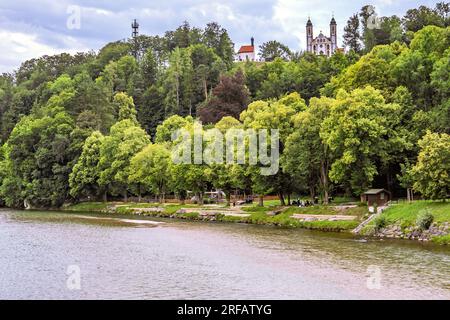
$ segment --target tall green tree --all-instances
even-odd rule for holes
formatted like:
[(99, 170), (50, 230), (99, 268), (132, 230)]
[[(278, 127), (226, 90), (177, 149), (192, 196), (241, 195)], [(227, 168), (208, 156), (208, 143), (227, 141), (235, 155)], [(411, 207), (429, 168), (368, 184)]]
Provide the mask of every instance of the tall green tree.
[(100, 173), (98, 181), (99, 186), (114, 196), (122, 194), (125, 201), (127, 201), (129, 192), (134, 186), (128, 185), (128, 178), (131, 173), (130, 164), (132, 157), (150, 143), (150, 139), (146, 132), (129, 119), (125, 119), (116, 123), (111, 127), (110, 134), (104, 138), (100, 150), (100, 156), (98, 166)]
[(272, 61), (276, 58), (281, 58), (285, 60), (289, 59), (290, 55), (291, 55), (291, 51), (288, 46), (285, 45), (275, 40), (271, 40), (260, 45), (260, 52), (259, 54), (261, 58), (265, 61)]
[(131, 173), (128, 178), (130, 184), (137, 184), (139, 198), (141, 198), (142, 192), (149, 192), (158, 196), (159, 202), (161, 203), (165, 202), (165, 196), (169, 189), (171, 176), (170, 167), (172, 163), (171, 158), (171, 153), (164, 145), (154, 144), (149, 144), (132, 158), (130, 162), (130, 171)]
[(343, 37), (345, 46), (357, 53), (361, 51), (361, 47), (360, 40), (361, 42), (360, 28), (360, 24), (359, 19), (357, 14), (352, 15), (347, 22), (347, 24), (344, 28), (344, 33)]
[(70, 195), (75, 198), (85, 197), (94, 198), (100, 194), (100, 189), (98, 184), (99, 174), (98, 165), (100, 157), (100, 151), (104, 136), (99, 131), (95, 131), (87, 138), (83, 146), (82, 152), (77, 162), (74, 166), (70, 174), (69, 179)]
[(443, 133), (441, 134), (429, 132), (419, 141), (420, 150), (416, 164), (410, 171), (413, 177), (414, 183), (413, 188), (422, 194), (425, 198), (432, 199), (446, 199), (450, 193), (450, 135)]
[(307, 187), (311, 197), (314, 200), (317, 191), (321, 192), (324, 204), (328, 204), (331, 188), (329, 178), (329, 172), (333, 159), (332, 153), (329, 147), (321, 138), (320, 133), (324, 120), (329, 117), (334, 101), (333, 99), (323, 97), (319, 99), (315, 98), (311, 99), (309, 107), (304, 111), (293, 116), (294, 131), (289, 136), (286, 142), (286, 148), (283, 155), (283, 169), (295, 179), (296, 183)]
[(363, 89), (357, 89), (349, 93), (342, 90), (338, 93), (336, 100), (331, 109), (330, 116), (324, 121), (320, 135), (324, 141), (337, 158), (332, 164), (330, 172), (330, 177), (333, 182), (342, 184), (351, 188), (355, 194), (359, 195), (372, 185), (374, 178), (378, 173), (377, 163), (391, 161), (391, 152), (405, 149), (405, 141), (396, 130), (399, 122), (400, 106), (396, 104), (387, 104), (380, 92), (369, 86)]

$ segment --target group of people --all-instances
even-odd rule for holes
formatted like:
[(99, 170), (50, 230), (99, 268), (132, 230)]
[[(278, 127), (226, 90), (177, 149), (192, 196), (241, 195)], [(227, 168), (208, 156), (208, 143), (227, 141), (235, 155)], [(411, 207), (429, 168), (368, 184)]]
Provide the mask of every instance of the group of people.
[[(315, 197), (313, 201), (311, 200), (301, 200), (299, 199), (292, 201), (292, 204), (293, 206), (304, 207), (314, 206), (315, 204), (319, 204), (319, 198), (317, 197)], [(330, 203), (333, 199), (333, 197), (329, 197), (328, 200)]]
[[(298, 200), (300, 199), (292, 201), (292, 205), (295, 206), (302, 207), (306, 207), (313, 206), (316, 202), (317, 201), (304, 200)], [(317, 202), (318, 204), (318, 201)]]

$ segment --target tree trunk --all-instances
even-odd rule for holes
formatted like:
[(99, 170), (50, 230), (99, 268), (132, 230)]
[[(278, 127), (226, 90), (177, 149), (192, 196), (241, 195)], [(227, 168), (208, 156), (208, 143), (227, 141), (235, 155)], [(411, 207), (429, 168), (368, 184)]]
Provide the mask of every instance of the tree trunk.
[(262, 195), (260, 195), (258, 196), (259, 200), (259, 204), (257, 204), (261, 207), (265, 206), (264, 205), (264, 196)]
[(313, 186), (311, 186), (309, 187), (310, 191), (310, 196), (313, 201), (314, 201), (315, 195), (315, 187)]
[(285, 202), (284, 197), (282, 192), (279, 192), (278, 195), (280, 202), (281, 205), (284, 206), (285, 206)]
[(124, 198), (124, 202), (127, 203), (128, 201), (128, 194), (126, 189), (124, 192), (124, 196), (123, 194)]
[(198, 200), (198, 204), (202, 205), (204, 204), (203, 201), (203, 194), (202, 192), (198, 192), (197, 195)]
[(386, 176), (387, 190), (392, 193), (392, 188), (393, 190), (392, 185), (393, 183), (392, 178), (390, 166), (389, 165), (387, 169)]
[(231, 193), (229, 192), (224, 193), (226, 194), (226, 206), (228, 207), (230, 206), (231, 198)]
[(107, 202), (107, 193), (106, 190), (103, 194), (103, 202)]
[(329, 185), (328, 178), (328, 174), (325, 161), (322, 161), (321, 168), (321, 174), (322, 186), (324, 191), (323, 202), (325, 205), (329, 204), (329, 195), (328, 191)]
[(291, 195), (289, 192), (287, 195), (288, 206), (292, 205), (291, 204)]

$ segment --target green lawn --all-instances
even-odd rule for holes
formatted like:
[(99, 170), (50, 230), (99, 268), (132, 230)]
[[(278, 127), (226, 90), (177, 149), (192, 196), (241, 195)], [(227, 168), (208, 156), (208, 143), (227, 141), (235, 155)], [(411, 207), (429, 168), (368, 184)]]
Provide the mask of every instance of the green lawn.
[(64, 210), (75, 211), (90, 211), (88, 212), (95, 211), (101, 211), (106, 210), (107, 206), (111, 204), (103, 202), (102, 202), (84, 202), (72, 205), (71, 205), (64, 208)]
[(415, 225), (418, 214), (425, 210), (429, 210), (433, 214), (435, 222), (439, 223), (446, 222), (450, 222), (450, 202), (434, 201), (424, 201), (415, 201), (411, 203), (402, 203), (395, 205), (393, 205), (384, 211), (382, 215), (384, 216), (389, 224), (399, 223), (404, 226), (410, 226)]
[(349, 215), (362, 216), (367, 213), (368, 210), (366, 206), (358, 206), (354, 208), (349, 208), (344, 210), (340, 210), (336, 209), (333, 205), (328, 206), (322, 205), (317, 205), (310, 207), (290, 207), (287, 211), (287, 213), (294, 214), (302, 214), (325, 215)]

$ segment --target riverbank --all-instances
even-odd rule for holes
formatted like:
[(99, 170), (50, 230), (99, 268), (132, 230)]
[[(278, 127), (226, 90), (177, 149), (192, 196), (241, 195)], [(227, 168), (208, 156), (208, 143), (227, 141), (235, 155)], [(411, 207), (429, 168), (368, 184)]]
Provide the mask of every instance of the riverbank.
[[(62, 210), (77, 212), (100, 212), (112, 214), (132, 214), (153, 217), (200, 221), (209, 221), (279, 226), (293, 228), (300, 228), (332, 232), (350, 232), (370, 216), (367, 207), (361, 204), (351, 203), (325, 206), (321, 205), (303, 208), (293, 207), (285, 207), (278, 205), (277, 201), (270, 201), (263, 207), (249, 205), (226, 208), (222, 205), (204, 205), (169, 203), (161, 204), (155, 203), (87, 202), (66, 206)], [(432, 241), (439, 244), (450, 244), (450, 203), (433, 201), (414, 201), (416, 202), (395, 204), (391, 206), (362, 228), (358, 235), (381, 238), (393, 238), (426, 241)], [(423, 219), (429, 219), (428, 225), (424, 225)]]
[(393, 204), (364, 227), (361, 231), (361, 235), (373, 236), (381, 238), (394, 238), (424, 241), (432, 241), (436, 243), (450, 245), (450, 203), (441, 201), (415, 201), (411, 203), (406, 202), (398, 204)]
[(152, 203), (127, 203), (115, 202), (111, 203), (93, 202), (81, 203), (64, 207), (64, 211), (89, 212), (100, 212), (114, 214), (132, 214), (153, 217), (189, 220), (240, 223), (277, 226), (336, 232), (349, 232), (360, 224), (367, 212), (367, 207), (355, 205), (318, 206), (303, 208), (278, 206), (275, 201), (263, 207), (251, 205), (232, 207), (227, 208), (221, 205), (203, 205), (187, 204), (183, 205), (171, 203), (162, 204)]

